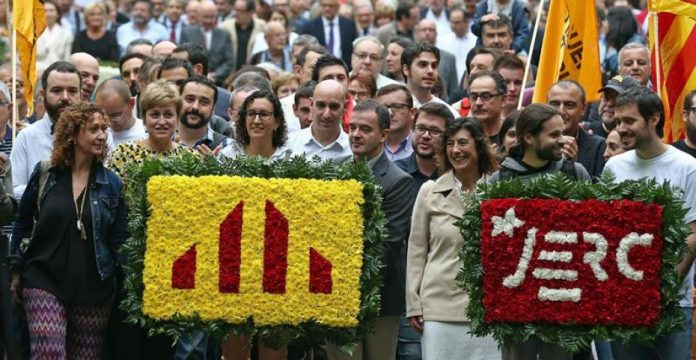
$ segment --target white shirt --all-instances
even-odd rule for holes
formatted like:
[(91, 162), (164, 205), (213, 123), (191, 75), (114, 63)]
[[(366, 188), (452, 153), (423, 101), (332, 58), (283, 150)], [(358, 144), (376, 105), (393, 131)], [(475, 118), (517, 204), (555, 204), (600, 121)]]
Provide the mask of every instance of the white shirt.
[(477, 37), (469, 31), (464, 37), (459, 37), (453, 32), (441, 36), (438, 35), (436, 46), (442, 50), (448, 51), (455, 55), (456, 65), (457, 79), (462, 79), (463, 76), (466, 70), (466, 58), (471, 49), (473, 49), (476, 45)]
[(298, 118), (295, 116), (293, 108), (295, 95), (297, 93), (293, 92), (293, 93), (279, 100), (282, 108), (285, 121), (286, 121), (287, 129), (289, 135), (294, 132), (302, 129)]
[[(221, 150), (219, 157), (235, 158), (239, 156), (246, 156), (245, 152), (244, 147), (235, 140), (232, 140), (229, 145), (228, 145)], [(289, 158), (291, 154), (291, 150), (285, 145), (275, 149), (275, 152), (266, 160), (269, 162), (276, 160), (283, 160)]]
[[(644, 178), (653, 178), (659, 183), (670, 182), (671, 186), (680, 188), (683, 192), (682, 197), (685, 206), (690, 208), (684, 219), (687, 224), (696, 220), (696, 159), (689, 155), (669, 145), (667, 152), (651, 159), (641, 159), (634, 150), (629, 151), (611, 158), (606, 164), (604, 170), (612, 171), (616, 177), (615, 182), (620, 182), (626, 180), (636, 180)], [(693, 282), (694, 268), (693, 262), (680, 287), (680, 307), (693, 307)]]
[(348, 160), (352, 157), (352, 153), (349, 142), (348, 135), (340, 129), (338, 138), (333, 142), (325, 146), (321, 145), (314, 137), (311, 131), (312, 125), (306, 128), (290, 134), (287, 146), (291, 149), (293, 155), (302, 155), (309, 159), (317, 156), (322, 160), (327, 160), (331, 159), (340, 163)]
[[(342, 58), (341, 43), (341, 37), (339, 25), (339, 17), (335, 16), (331, 21), (332, 26), (334, 30), (333, 51), (332, 49), (328, 49), (331, 54), (338, 58)], [(328, 48), (330, 33), (329, 20), (323, 16), (321, 17), (325, 34), (326, 44), (327, 48)]]
[(51, 28), (46, 28), (37, 41), (37, 57), (36, 61), (37, 67), (37, 72), (41, 73), (52, 64), (57, 61), (61, 60), (66, 61), (70, 57), (73, 40), (73, 35), (68, 28), (64, 28), (61, 24), (57, 23)]
[(437, 32), (438, 36), (442, 36), (451, 32), (450, 23), (444, 6), (441, 11), (439, 16), (436, 16), (433, 12), (431, 8), (428, 9), (425, 15), (424, 19), (430, 19), (434, 20), (436, 24)]
[(143, 124), (142, 120), (136, 118), (134, 124), (131, 128), (119, 132), (113, 131), (110, 127), (108, 130), (112, 137), (114, 145), (114, 148), (122, 143), (143, 139), (147, 137), (147, 133)]
[(212, 38), (212, 29), (210, 30), (203, 30), (203, 33), (205, 41), (205, 46), (206, 50), (210, 50)]
[(53, 147), (53, 136), (51, 132), (52, 123), (47, 112), (42, 119), (26, 127), (18, 134), (13, 146), (10, 157), (12, 168), (12, 179), (15, 198), (19, 201), (21, 198), (31, 175), (37, 163), (41, 161), (50, 159)]

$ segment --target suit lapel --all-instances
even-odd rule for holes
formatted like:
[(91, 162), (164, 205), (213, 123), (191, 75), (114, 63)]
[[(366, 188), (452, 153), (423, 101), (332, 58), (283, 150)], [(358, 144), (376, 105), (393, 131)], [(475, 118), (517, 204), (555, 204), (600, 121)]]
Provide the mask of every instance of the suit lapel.
[(456, 190), (456, 181), (455, 183), (453, 172), (449, 171), (439, 178), (436, 182), (433, 192), (438, 193), (442, 195), (439, 199), (437, 207), (444, 212), (457, 218), (463, 218), (464, 210), (461, 200), (458, 195), (460, 192)]

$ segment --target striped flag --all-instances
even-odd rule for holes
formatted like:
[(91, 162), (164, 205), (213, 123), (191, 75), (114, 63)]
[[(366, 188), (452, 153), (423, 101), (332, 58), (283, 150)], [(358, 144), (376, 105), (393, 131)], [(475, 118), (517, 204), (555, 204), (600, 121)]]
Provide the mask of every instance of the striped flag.
[[(696, 57), (693, 50), (696, 46), (696, 0), (653, 0), (650, 4), (650, 10), (657, 13), (652, 16), (657, 16), (657, 27), (653, 18), (649, 19), (649, 34), (653, 75), (652, 81), (662, 100), (665, 110), (664, 140), (669, 143), (682, 139), (686, 135), (682, 110), (686, 94), (690, 91), (696, 89)], [(683, 13), (674, 13), (681, 10)], [(655, 50), (659, 48), (659, 54)]]
[(567, 79), (576, 81), (582, 85), (587, 95), (587, 101), (595, 101), (599, 99), (599, 91), (602, 86), (601, 81), (601, 71), (599, 57), (596, 10), (593, 1), (560, 0), (551, 1), (547, 17), (547, 22), (535, 86), (533, 102), (546, 102), (546, 95), (551, 86), (557, 81)]
[(36, 62), (37, 40), (46, 28), (45, 15), (42, 1), (38, 0), (23, 0), (14, 2), (13, 17), (13, 23), (17, 33), (17, 49), (21, 64), (21, 68), (25, 84), (25, 98), (31, 112), (33, 106), (34, 85), (36, 80)]

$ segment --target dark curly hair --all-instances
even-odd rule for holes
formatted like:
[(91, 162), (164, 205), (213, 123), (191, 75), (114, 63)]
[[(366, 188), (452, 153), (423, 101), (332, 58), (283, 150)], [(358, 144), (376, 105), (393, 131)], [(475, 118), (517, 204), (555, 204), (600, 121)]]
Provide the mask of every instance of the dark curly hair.
[(457, 118), (448, 125), (443, 135), (442, 142), (438, 153), (435, 160), (443, 173), (453, 168), (447, 156), (446, 150), (448, 140), (458, 132), (463, 129), (468, 131), (473, 138), (478, 158), (478, 169), (481, 174), (491, 174), (497, 170), (498, 166), (498, 157), (492, 147), (480, 121), (472, 117), (465, 118)]
[(273, 92), (266, 90), (260, 90), (255, 92), (254, 92), (247, 97), (239, 110), (235, 128), (235, 140), (241, 145), (248, 145), (250, 142), (250, 138), (246, 128), (246, 120), (247, 110), (254, 100), (257, 99), (262, 98), (270, 101), (273, 106), (273, 115), (278, 123), (279, 124), (278, 128), (274, 131), (272, 139), (272, 146), (276, 149), (286, 144), (287, 138), (287, 126), (281, 105), (278, 99)]
[[(93, 103), (79, 101), (68, 107), (63, 111), (55, 125), (53, 133), (54, 138), (53, 145), (53, 150), (51, 156), (51, 165), (68, 167), (73, 165), (75, 154), (75, 144), (76, 138), (82, 128), (88, 125), (93, 120), (96, 114), (100, 114), (108, 127), (109, 123), (108, 117), (102, 108)], [(106, 157), (108, 149), (105, 141), (101, 156), (96, 157), (95, 161), (103, 161)]]

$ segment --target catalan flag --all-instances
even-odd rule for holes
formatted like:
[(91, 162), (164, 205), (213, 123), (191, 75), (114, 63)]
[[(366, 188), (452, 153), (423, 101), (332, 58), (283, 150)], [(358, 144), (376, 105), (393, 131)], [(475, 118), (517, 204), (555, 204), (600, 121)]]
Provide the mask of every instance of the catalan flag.
[(593, 1), (560, 0), (553, 0), (549, 9), (539, 65), (539, 72), (536, 79), (533, 102), (545, 102), (548, 89), (557, 81), (567, 79), (576, 81), (582, 85), (586, 92), (588, 101), (595, 101), (599, 99), (599, 91), (602, 86), (601, 81), (601, 71), (599, 57), (596, 10)]
[(664, 141), (671, 143), (684, 137), (685, 130), (682, 110), (686, 94), (690, 91), (696, 89), (696, 57), (693, 50), (696, 46), (696, 0), (652, 0), (649, 5), (653, 16), (657, 16), (657, 25), (653, 18), (649, 19), (649, 34), (653, 75), (652, 81), (663, 102), (665, 110)]
[(43, 2), (39, 0), (23, 0), (14, 2), (13, 17), (13, 21), (14, 27), (17, 32), (17, 49), (21, 64), (22, 75), (25, 80), (25, 98), (31, 110), (33, 103), (34, 86), (36, 79), (36, 50), (38, 37), (42, 34), (46, 27), (45, 16), (43, 6)]

